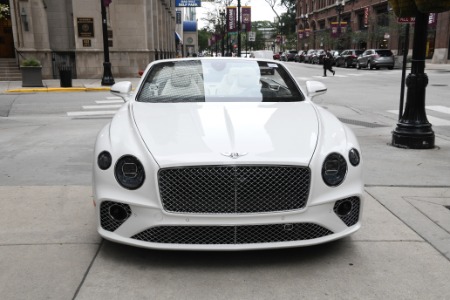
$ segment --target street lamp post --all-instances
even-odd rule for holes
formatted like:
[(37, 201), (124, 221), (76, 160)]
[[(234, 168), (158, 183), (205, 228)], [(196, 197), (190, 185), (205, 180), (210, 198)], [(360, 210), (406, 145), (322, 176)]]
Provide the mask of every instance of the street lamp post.
[(241, 2), (242, 1), (238, 0), (238, 4), (237, 8), (238, 12), (237, 25), (238, 37), (238, 44), (237, 42), (238, 51), (237, 56), (240, 57), (241, 57)]
[(428, 85), (428, 78), (425, 72), (425, 65), (427, 38), (427, 28), (429, 15), (426, 13), (417, 12), (415, 19), (415, 24), (411, 72), (407, 77), (406, 81), (407, 91), (405, 111), (403, 113), (397, 126), (392, 135), (392, 145), (399, 148), (422, 149), (430, 149), (434, 148), (435, 142), (435, 135), (432, 129), (432, 125), (428, 121), (426, 116), (425, 105), (426, 86)]
[(101, 81), (101, 85), (106, 85), (110, 86), (114, 84), (115, 82), (112, 73), (111, 69), (111, 65), (109, 55), (109, 49), (108, 38), (107, 27), (106, 10), (105, 3), (106, 1), (109, 6), (110, 1), (100, 0), (101, 4), (102, 27), (103, 35), (104, 57), (104, 61), (103, 65), (104, 69), (103, 76)]
[(221, 15), (222, 29), (222, 57), (226, 56), (225, 55), (225, 35), (226, 29), (224, 19), (225, 21), (225, 11), (222, 7), (219, 11), (220, 17)]
[(279, 24), (280, 40), (280, 51), (283, 52), (283, 35), (282, 26), (283, 28), (285, 24), (284, 23), (284, 22), (280, 22)]
[(304, 29), (303, 33), (306, 38), (306, 29), (308, 17), (308, 14), (301, 14), (301, 17), (300, 15), (301, 20), (303, 23), (303, 31)]
[[(336, 11), (338, 15), (337, 33), (337, 36), (339, 40), (341, 33), (341, 14), (344, 9), (345, 5), (345, 4), (344, 0), (342, 0), (342, 3), (340, 0), (336, 0)], [(339, 41), (338, 41), (338, 45), (339, 45)]]

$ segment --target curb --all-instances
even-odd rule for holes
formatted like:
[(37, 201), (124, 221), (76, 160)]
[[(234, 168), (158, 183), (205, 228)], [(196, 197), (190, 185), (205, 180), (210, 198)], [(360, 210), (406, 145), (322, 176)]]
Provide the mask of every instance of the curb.
[(84, 92), (97, 91), (110, 91), (110, 87), (74, 87), (72, 88), (27, 88), (11, 89), (4, 91), (7, 93), (27, 93), (46, 92), (79, 92), (86, 91)]

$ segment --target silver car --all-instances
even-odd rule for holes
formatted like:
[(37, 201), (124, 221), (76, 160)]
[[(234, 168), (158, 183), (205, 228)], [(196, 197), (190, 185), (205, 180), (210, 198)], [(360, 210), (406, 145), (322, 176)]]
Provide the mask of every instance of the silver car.
[(385, 49), (366, 49), (357, 59), (356, 66), (359, 70), (363, 67), (370, 69), (376, 68), (377, 69), (383, 68), (387, 68), (391, 71), (394, 67), (394, 56), (391, 50)]

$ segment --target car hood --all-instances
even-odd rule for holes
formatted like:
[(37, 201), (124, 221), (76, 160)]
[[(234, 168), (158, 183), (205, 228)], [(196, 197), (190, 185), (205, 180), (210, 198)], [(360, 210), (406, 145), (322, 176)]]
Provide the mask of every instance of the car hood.
[[(158, 164), (162, 167), (186, 165), (238, 164), (251, 163), (308, 165), (315, 150), (318, 138), (318, 124), (317, 113), (312, 104), (308, 102), (282, 103), (145, 103), (135, 102), (132, 106), (132, 111), (137, 129), (143, 141)], [(238, 153), (239, 158), (232, 158), (232, 153)]]

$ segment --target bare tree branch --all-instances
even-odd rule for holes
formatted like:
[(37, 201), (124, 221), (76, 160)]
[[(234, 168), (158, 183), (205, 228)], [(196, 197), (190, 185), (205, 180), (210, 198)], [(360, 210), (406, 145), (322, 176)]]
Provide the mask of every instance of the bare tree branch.
[(279, 15), (275, 9), (274, 7), (277, 5), (278, 6), (279, 6), (278, 1), (279, 0), (264, 0), (271, 8), (273, 12), (274, 12), (278, 19), (279, 20), (280, 20), (280, 16)]

